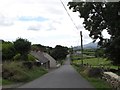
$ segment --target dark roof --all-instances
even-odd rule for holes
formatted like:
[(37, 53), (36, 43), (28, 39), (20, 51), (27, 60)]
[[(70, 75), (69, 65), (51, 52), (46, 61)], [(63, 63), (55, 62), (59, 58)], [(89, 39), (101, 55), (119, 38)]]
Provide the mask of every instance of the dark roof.
[(49, 61), (45, 56), (44, 58), (44, 54), (41, 52), (40, 51), (36, 52), (37, 51), (31, 51), (31, 53), (30, 54), (36, 57), (41, 63), (45, 63)]

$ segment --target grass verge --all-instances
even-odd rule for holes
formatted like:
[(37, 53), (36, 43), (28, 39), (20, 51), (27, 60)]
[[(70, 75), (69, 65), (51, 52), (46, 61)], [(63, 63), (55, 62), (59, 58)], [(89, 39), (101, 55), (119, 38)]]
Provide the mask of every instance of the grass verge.
[(2, 82), (1, 85), (8, 85), (16, 83), (14, 82), (9, 80), (3, 79), (0, 81)]
[(29, 78), (28, 81), (34, 80), (35, 79), (47, 73), (47, 70), (43, 69), (45, 68), (39, 67), (34, 67), (34, 69), (28, 71), (27, 74), (29, 74)]
[(92, 84), (90, 85), (93, 85), (96, 89), (97, 90), (106, 90), (107, 89), (112, 90), (111, 86), (106, 82), (103, 80), (97, 77), (88, 77), (84, 72), (83, 74), (84, 68), (80, 68), (80, 66), (78, 65), (73, 65), (75, 64), (72, 65), (80, 74), (81, 75), (87, 80)]

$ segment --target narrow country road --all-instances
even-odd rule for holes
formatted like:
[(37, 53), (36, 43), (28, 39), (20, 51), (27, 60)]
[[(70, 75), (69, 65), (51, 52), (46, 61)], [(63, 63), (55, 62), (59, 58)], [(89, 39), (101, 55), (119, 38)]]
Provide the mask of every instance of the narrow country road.
[(52, 71), (49, 73), (35, 80), (20, 87), (18, 88), (93, 88), (84, 78), (79, 75), (80, 74), (76, 72), (74, 68), (70, 65), (70, 59), (69, 54), (66, 59), (66, 61), (64, 65), (57, 69)]

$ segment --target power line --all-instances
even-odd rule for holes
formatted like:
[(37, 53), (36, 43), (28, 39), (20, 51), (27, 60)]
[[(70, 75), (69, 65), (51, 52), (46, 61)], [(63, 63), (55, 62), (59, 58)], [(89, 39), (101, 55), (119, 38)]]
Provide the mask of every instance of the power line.
[[(78, 30), (78, 29), (72, 18), (66, 8), (63, 2), (61, 1), (63, 0), (60, 0), (64, 8), (72, 22), (76, 29)], [(80, 31), (81, 43), (82, 55), (82, 60), (83, 58), (83, 44), (82, 35), (82, 31)], [(83, 64), (83, 59), (82, 61), (82, 66)]]
[(72, 18), (66, 8), (63, 2), (61, 1), (63, 0), (60, 0), (60, 1), (68, 15), (74, 25), (77, 30), (78, 30), (78, 29)]

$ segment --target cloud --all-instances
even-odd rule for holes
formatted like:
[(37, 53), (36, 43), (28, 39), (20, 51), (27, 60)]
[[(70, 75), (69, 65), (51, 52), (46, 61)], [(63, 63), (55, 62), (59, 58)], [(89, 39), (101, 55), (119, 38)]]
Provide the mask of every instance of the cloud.
[(27, 30), (32, 30), (36, 31), (41, 29), (40, 26), (29, 26)]
[(56, 30), (56, 29), (51, 23), (47, 29), (47, 31)]
[(24, 16), (21, 16), (21, 18), (20, 16), (18, 20), (23, 21), (35, 21), (42, 22), (48, 20), (47, 18), (41, 17), (40, 16), (38, 17)]
[(40, 44), (52, 46), (52, 47), (58, 44), (68, 46), (75, 46), (80, 44), (80, 38), (79, 31), (82, 30), (83, 30), (84, 34), (83, 32), (84, 43), (89, 43), (90, 39), (82, 26), (82, 24), (83, 20), (78, 17), (79, 14), (78, 13), (74, 13), (70, 10), (68, 9), (67, 4), (67, 2), (70, 0), (62, 0), (71, 16), (73, 18), (74, 22), (78, 28), (78, 30), (77, 30), (71, 21), (64, 8), (60, 2), (59, 0), (1, 0), (0, 7), (0, 12), (3, 14), (0, 14), (0, 35), (1, 39), (12, 41), (13, 41), (18, 37), (26, 38), (27, 39), (33, 43), (38, 43)]
[(14, 24), (11, 18), (8, 17), (2, 14), (0, 14), (0, 26), (10, 26)]
[(41, 30), (45, 31), (58, 30), (56, 29), (60, 26), (58, 25), (62, 25), (61, 24), (59, 21), (55, 20), (50, 19), (52, 20), (47, 20), (43, 22), (33, 21), (29, 21), (29, 24), (27, 30), (36, 30), (34, 31)]

